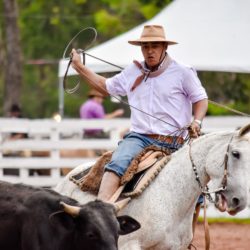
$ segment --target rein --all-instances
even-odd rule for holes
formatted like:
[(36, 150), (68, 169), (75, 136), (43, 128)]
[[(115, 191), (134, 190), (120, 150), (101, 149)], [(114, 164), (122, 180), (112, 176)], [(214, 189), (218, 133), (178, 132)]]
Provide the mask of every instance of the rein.
[(192, 141), (190, 141), (189, 146), (189, 155), (193, 170), (195, 174), (195, 178), (201, 190), (202, 194), (204, 198), (204, 221), (205, 241), (205, 249), (208, 250), (210, 249), (210, 240), (209, 225), (207, 220), (206, 211), (206, 207), (207, 207), (206, 203), (206, 199), (208, 199), (211, 203), (215, 203), (211, 195), (211, 193), (218, 193), (222, 191), (226, 190), (227, 186), (228, 166), (228, 158), (229, 148), (231, 143), (233, 139), (233, 136), (232, 136), (227, 146), (227, 147), (223, 162), (222, 161), (221, 167), (224, 163), (223, 179), (222, 177), (221, 187), (218, 188), (210, 192), (208, 186), (202, 187), (202, 186), (199, 175), (198, 176), (197, 168), (194, 162), (191, 152), (191, 145)]
[(221, 165), (221, 167), (224, 163), (224, 170), (221, 185), (222, 186), (212, 191), (209, 191), (209, 189), (207, 185), (204, 187), (202, 186), (199, 175), (197, 171), (197, 168), (194, 162), (191, 152), (191, 146), (192, 142), (190, 140), (189, 147), (189, 155), (192, 166), (195, 176), (196, 181), (197, 181), (203, 195), (207, 197), (210, 202), (214, 203), (214, 202), (211, 195), (213, 193), (218, 193), (227, 189), (227, 185), (228, 167), (228, 158), (229, 148), (231, 143), (233, 139), (233, 136), (232, 136), (227, 146), (227, 149), (225, 154), (224, 159)]

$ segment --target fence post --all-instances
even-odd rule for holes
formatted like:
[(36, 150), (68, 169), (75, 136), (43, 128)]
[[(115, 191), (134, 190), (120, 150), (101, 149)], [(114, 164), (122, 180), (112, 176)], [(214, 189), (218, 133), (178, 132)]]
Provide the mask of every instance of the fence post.
[[(51, 128), (50, 135), (51, 140), (54, 142), (60, 143), (59, 142), (60, 138), (60, 134), (57, 125), (56, 127), (54, 123)], [(57, 182), (60, 178), (60, 168), (51, 168), (51, 178)], [(60, 157), (60, 150), (57, 148), (53, 148), (50, 153), (50, 156), (52, 160), (58, 160)]]

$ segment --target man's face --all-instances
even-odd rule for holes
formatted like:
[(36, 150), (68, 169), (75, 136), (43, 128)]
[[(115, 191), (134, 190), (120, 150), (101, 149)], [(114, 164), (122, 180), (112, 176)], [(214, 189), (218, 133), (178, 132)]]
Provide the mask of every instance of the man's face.
[(142, 43), (141, 47), (142, 53), (146, 62), (147, 66), (150, 68), (152, 68), (158, 65), (162, 58), (164, 57), (165, 53), (164, 53), (167, 48), (167, 43), (159, 42), (150, 42), (146, 43)]

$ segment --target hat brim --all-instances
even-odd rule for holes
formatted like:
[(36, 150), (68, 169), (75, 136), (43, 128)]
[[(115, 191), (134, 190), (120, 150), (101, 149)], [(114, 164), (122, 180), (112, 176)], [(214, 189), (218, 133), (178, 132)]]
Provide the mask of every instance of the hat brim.
[(141, 46), (143, 44), (141, 43), (154, 42), (161, 42), (168, 43), (168, 45), (173, 45), (178, 44), (177, 42), (163, 39), (161, 38), (157, 38), (157, 40), (154, 36), (153, 38), (151, 37), (146, 37), (139, 39), (135, 40), (131, 40), (127, 42), (133, 45)]

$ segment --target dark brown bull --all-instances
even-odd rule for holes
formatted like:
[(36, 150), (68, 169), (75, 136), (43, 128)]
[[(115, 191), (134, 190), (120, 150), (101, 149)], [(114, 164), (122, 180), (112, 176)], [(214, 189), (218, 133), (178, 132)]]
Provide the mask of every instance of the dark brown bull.
[(3, 250), (117, 250), (117, 242), (119, 235), (127, 234), (136, 230), (140, 227), (139, 223), (129, 216), (124, 216), (116, 217), (115, 206), (99, 201), (90, 202), (84, 205), (79, 205), (77, 201), (57, 193), (49, 189), (37, 188), (30, 186), (19, 184), (12, 184), (5, 182), (0, 182), (0, 249)]

